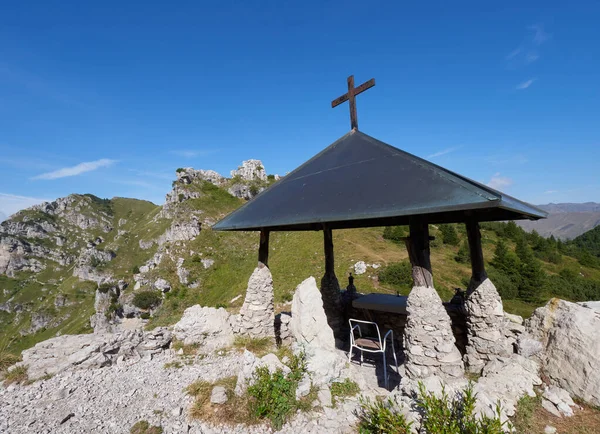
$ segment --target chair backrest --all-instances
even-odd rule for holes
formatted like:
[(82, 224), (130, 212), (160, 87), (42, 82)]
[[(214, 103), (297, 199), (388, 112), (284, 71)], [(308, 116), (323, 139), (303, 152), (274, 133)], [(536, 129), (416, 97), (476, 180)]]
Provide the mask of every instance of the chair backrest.
[(377, 336), (380, 346), (382, 345), (382, 341), (379, 328), (376, 322), (354, 319), (349, 319), (350, 328), (351, 334), (351, 342), (353, 343), (355, 339), (354, 334), (354, 328), (358, 328), (360, 336), (362, 337), (362, 331), (359, 324), (364, 324), (369, 325), (374, 327), (377, 333)]

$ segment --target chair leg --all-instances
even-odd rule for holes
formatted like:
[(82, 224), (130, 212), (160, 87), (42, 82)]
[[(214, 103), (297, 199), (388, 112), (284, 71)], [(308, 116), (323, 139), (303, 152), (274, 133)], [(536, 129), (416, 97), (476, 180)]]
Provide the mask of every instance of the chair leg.
[(386, 390), (388, 387), (388, 383), (386, 358), (385, 352), (382, 352), (383, 358), (384, 377), (384, 383)]
[(396, 373), (399, 374), (398, 369), (398, 365), (397, 358), (394, 345), (393, 338), (392, 341), (392, 348), (395, 364), (396, 369)]
[(351, 362), (352, 354), (352, 352), (353, 348), (351, 344), (351, 348), (350, 346), (348, 357), (350, 363)]
[(360, 358), (361, 356), (360, 364), (362, 367), (363, 361), (363, 352), (361, 348), (360, 353)]

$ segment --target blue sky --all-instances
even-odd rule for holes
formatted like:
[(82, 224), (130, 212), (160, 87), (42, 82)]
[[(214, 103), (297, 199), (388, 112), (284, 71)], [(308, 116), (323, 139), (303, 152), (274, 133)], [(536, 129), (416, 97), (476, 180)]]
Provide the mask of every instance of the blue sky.
[(357, 85), (374, 76), (377, 86), (358, 96), (359, 129), (386, 142), (532, 203), (600, 201), (600, 25), (600, 2), (417, 2), (318, 1), (314, 2), (254, 1), (186, 2), (12, 2), (4, 4), (0, 16), (0, 213), (8, 214), (38, 201), (77, 193), (144, 198), (161, 204), (178, 167), (213, 169), (226, 175), (244, 159), (261, 158), (270, 174), (290, 171), (349, 130), (348, 103), (331, 110), (330, 101), (346, 91), (346, 76), (354, 74)]

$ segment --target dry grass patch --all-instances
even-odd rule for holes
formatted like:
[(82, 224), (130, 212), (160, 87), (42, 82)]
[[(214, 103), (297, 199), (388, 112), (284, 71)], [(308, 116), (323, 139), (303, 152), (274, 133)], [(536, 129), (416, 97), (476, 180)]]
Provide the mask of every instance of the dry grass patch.
[(245, 349), (253, 353), (258, 357), (261, 357), (271, 352), (274, 348), (274, 341), (270, 338), (253, 338), (245, 336), (237, 336), (234, 341), (234, 347), (238, 349)]
[(8, 370), (1, 375), (3, 375), (4, 385), (7, 386), (11, 384), (23, 384), (27, 383), (28, 379), (28, 375), (27, 366), (21, 365)]
[[(202, 380), (198, 380), (187, 387), (186, 392), (195, 398), (194, 402), (190, 408), (189, 413), (191, 418), (210, 422), (216, 424), (253, 424), (258, 423), (257, 419), (252, 417), (249, 411), (248, 401), (246, 396), (239, 397), (235, 395), (234, 391), (237, 381), (237, 377), (233, 376), (220, 379), (213, 383)], [(210, 399), (212, 391), (215, 386), (221, 386), (225, 387), (228, 400), (225, 404), (211, 404)]]
[(199, 347), (198, 343), (184, 345), (183, 341), (178, 340), (174, 340), (171, 345), (171, 348), (177, 352), (182, 351), (181, 355), (189, 357), (197, 355)]
[(540, 434), (544, 433), (544, 428), (548, 425), (555, 427), (560, 434), (600, 434), (600, 409), (588, 406), (581, 403), (577, 403), (583, 408), (580, 410), (576, 410), (574, 416), (570, 417), (556, 417), (545, 410), (541, 405), (541, 397), (538, 396), (533, 398), (526, 396), (519, 401), (516, 414), (514, 418), (514, 425), (517, 433), (530, 434)]
[(163, 434), (163, 428), (159, 426), (151, 426), (146, 420), (141, 420), (132, 426), (130, 430), (130, 434)]

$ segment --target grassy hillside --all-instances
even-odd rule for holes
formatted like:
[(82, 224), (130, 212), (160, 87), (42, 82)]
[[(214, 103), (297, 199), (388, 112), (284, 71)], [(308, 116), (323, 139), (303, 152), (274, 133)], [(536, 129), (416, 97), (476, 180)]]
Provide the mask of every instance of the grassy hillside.
[[(68, 210), (61, 214), (53, 215), (37, 210), (28, 210), (11, 219), (30, 226), (46, 221), (59, 229), (50, 236), (23, 240), (71, 256), (69, 264), (60, 265), (52, 255), (38, 258), (46, 267), (40, 272), (18, 271), (11, 277), (0, 275), (0, 305), (10, 302), (11, 312), (0, 309), (0, 348), (16, 352), (57, 334), (90, 332), (89, 317), (94, 313), (93, 302), (98, 283), (74, 277), (73, 272), (92, 239), (94, 250), (116, 254), (111, 261), (93, 261), (92, 268), (114, 282), (121, 279), (129, 283), (126, 294), (138, 291), (154, 291), (152, 284), (159, 278), (167, 280), (172, 287), (148, 323), (148, 327), (174, 324), (187, 307), (196, 304), (225, 307), (234, 312), (242, 305), (247, 282), (257, 262), (258, 233), (214, 232), (209, 225), (244, 203), (227, 192), (227, 185), (219, 187), (206, 181), (196, 180), (192, 184), (174, 183), (178, 196), (163, 208), (148, 202), (122, 198), (107, 200), (89, 196), (75, 196)], [(505, 310), (525, 316), (554, 296), (576, 301), (600, 298), (600, 262), (589, 243), (565, 243), (525, 232), (513, 223), (490, 223), (482, 225), (482, 242), (488, 271), (504, 300)], [(369, 263), (366, 273), (355, 277), (355, 285), (360, 292), (382, 292), (407, 294), (411, 285), (406, 249), (401, 238), (406, 235), (406, 227), (357, 229), (334, 231), (336, 273), (342, 287), (347, 286), (347, 276), (357, 261)], [(277, 309), (286, 310), (296, 286), (311, 275), (320, 280), (324, 270), (322, 232), (276, 232), (271, 235), (269, 265), (273, 274)], [(435, 238), (431, 250), (435, 286), (443, 300), (451, 299), (455, 288), (465, 288), (469, 282), (470, 268), (464, 225), (431, 225), (430, 232)], [(174, 222), (181, 222), (193, 217), (202, 222), (202, 231), (193, 240), (156, 242)], [(85, 216), (103, 223), (82, 230), (69, 213), (71, 208)], [(182, 284), (178, 276), (178, 264), (189, 272), (188, 283)], [(31, 327), (33, 319), (47, 318), (46, 324), (34, 332)], [(158, 263), (148, 262), (157, 252), (162, 259)], [(60, 247), (55, 239), (59, 233), (64, 239)], [(206, 266), (206, 260), (215, 261), (211, 266)]]

